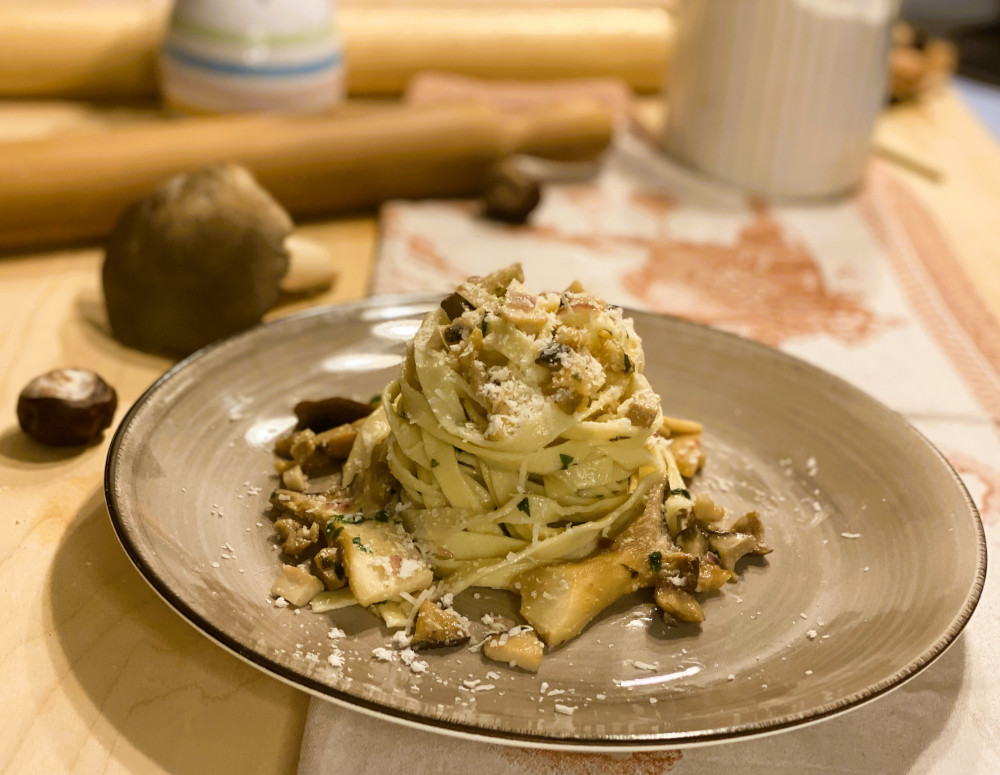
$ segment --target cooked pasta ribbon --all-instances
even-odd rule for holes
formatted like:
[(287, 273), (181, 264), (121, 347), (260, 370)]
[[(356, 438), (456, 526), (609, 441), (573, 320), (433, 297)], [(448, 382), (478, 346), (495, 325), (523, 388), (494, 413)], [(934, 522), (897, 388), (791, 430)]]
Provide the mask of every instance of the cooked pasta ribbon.
[(516, 266), (466, 284), (424, 319), (408, 349), (400, 374), (383, 392), (384, 414), (366, 424), (358, 436), (363, 443), (345, 466), (345, 485), (374, 462), (373, 455), (381, 454), (400, 491), (397, 514), (417, 542), (423, 546), (436, 576), (444, 580), (443, 591), (456, 593), (470, 586), (509, 588), (515, 575), (542, 564), (585, 557), (595, 552), (601, 541), (617, 534), (642, 511), (646, 495), (658, 483), (677, 474), (664, 440), (655, 435), (661, 424), (660, 402), (642, 373), (644, 361), (640, 340), (620, 310), (576, 288), (560, 293), (531, 294), (523, 287), (520, 267)]

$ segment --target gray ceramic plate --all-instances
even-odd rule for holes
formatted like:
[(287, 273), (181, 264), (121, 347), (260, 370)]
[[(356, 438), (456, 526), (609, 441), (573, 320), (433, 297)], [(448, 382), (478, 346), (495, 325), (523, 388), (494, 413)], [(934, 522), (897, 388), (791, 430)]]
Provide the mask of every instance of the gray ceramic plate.
[[(299, 399), (338, 394), (369, 398), (395, 373), (407, 340), (433, 300), (384, 298), (283, 319), (210, 347), (182, 363), (155, 384), (130, 410), (112, 443), (106, 474), (107, 499), (116, 530), (131, 559), (157, 592), (195, 627), (257, 667), (318, 696), (379, 716), (437, 731), (514, 744), (594, 750), (667, 748), (760, 735), (822, 719), (877, 697), (926, 667), (954, 640), (973, 612), (985, 577), (985, 547), (980, 518), (958, 478), (935, 449), (900, 417), (837, 378), (767, 347), (699, 325), (650, 314), (634, 314), (647, 354), (647, 373), (669, 413), (704, 421), (709, 462), (692, 489), (708, 491), (732, 510), (759, 510), (775, 550), (766, 560), (744, 561), (741, 580), (705, 602), (705, 624), (668, 628), (660, 622), (649, 599), (638, 595), (613, 606), (572, 643), (547, 656), (537, 676), (499, 666), (466, 649), (424, 655), (430, 670), (420, 676), (398, 661), (378, 662), (371, 651), (387, 644), (389, 634), (371, 614), (356, 608), (321, 614), (273, 607), (268, 593), (279, 563), (265, 509), (273, 486), (271, 440), (294, 422), (290, 409)], [(464, 593), (455, 604), (475, 622), (487, 613), (513, 615), (515, 602), (505, 592)], [(335, 624), (349, 635), (337, 641), (346, 662), (340, 670), (327, 663), (334, 644), (326, 635)]]

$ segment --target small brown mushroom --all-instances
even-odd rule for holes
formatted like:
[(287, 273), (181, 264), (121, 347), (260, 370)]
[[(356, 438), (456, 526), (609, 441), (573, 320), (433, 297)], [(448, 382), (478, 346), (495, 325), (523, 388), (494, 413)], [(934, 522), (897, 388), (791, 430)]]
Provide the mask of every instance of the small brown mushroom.
[(523, 224), (541, 201), (541, 188), (538, 181), (527, 175), (513, 159), (507, 159), (500, 163), (489, 175), (484, 186), (483, 196), (484, 206), (483, 214), (490, 219), (512, 224)]
[(290, 556), (297, 557), (310, 547), (318, 542), (319, 536), (319, 523), (313, 523), (307, 527), (294, 519), (285, 517), (275, 521), (275, 528), (281, 543), (282, 551)]
[(74, 446), (88, 444), (97, 440), (111, 423), (117, 406), (117, 396), (113, 388), (93, 371), (72, 368), (53, 370), (31, 380), (20, 393), (17, 404), (18, 421), (23, 431), (38, 442), (51, 446)]
[[(306, 281), (289, 274), (292, 220), (282, 207), (262, 188), (245, 168), (233, 164), (212, 166), (171, 178), (126, 210), (115, 227), (107, 245), (102, 277), (109, 322), (114, 336), (130, 347), (183, 356), (213, 341), (251, 327), (278, 301), (282, 282), (288, 275), (293, 288), (316, 284), (315, 269), (308, 270)], [(305, 261), (315, 268), (316, 257), (310, 247)]]
[(335, 547), (326, 547), (319, 550), (314, 558), (314, 563), (316, 570), (315, 574), (321, 579), (328, 590), (335, 590), (343, 588), (346, 584), (346, 574), (339, 556), (339, 550)]
[(294, 410), (297, 420), (296, 430), (308, 429), (318, 434), (336, 427), (352, 423), (369, 415), (374, 411), (375, 405), (363, 403), (344, 397), (335, 396), (313, 401), (301, 401), (295, 405)]

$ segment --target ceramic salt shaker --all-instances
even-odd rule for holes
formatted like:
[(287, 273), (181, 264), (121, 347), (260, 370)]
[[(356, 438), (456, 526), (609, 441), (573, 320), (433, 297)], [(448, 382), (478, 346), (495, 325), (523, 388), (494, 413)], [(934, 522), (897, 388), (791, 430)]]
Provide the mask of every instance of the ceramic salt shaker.
[(342, 100), (344, 89), (344, 71), (342, 49), (331, 0), (177, 0), (159, 58), (162, 91), (168, 106), (188, 113), (259, 111), (295, 113), (319, 112)]

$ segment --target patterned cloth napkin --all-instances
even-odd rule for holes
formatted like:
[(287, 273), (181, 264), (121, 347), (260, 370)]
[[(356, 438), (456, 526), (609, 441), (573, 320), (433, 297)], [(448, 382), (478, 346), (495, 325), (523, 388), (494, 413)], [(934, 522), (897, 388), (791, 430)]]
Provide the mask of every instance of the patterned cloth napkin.
[[(1000, 324), (977, 295), (932, 216), (887, 166), (873, 162), (863, 189), (851, 200), (819, 206), (789, 206), (751, 200), (678, 169), (633, 135), (625, 134), (616, 143), (595, 181), (549, 186), (542, 205), (525, 228), (494, 225), (477, 217), (474, 204), (462, 202), (391, 203), (382, 210), (383, 238), (373, 289), (376, 294), (450, 289), (469, 274), (483, 274), (518, 259), (532, 287), (563, 287), (574, 277), (619, 304), (681, 315), (759, 339), (834, 372), (899, 411), (936, 444), (962, 476), (981, 509), (990, 551), (1000, 550)], [(797, 775), (804, 773), (903, 773), (1000, 772), (1000, 674), (994, 648), (1000, 634), (998, 578), (990, 575), (976, 615), (954, 645), (935, 663), (892, 693), (849, 713), (818, 724), (756, 740), (681, 751), (610, 756), (523, 750), (448, 738), (374, 719), (313, 699), (301, 752), (300, 773), (351, 772), (582, 774), (642, 775), (723, 771)]]

